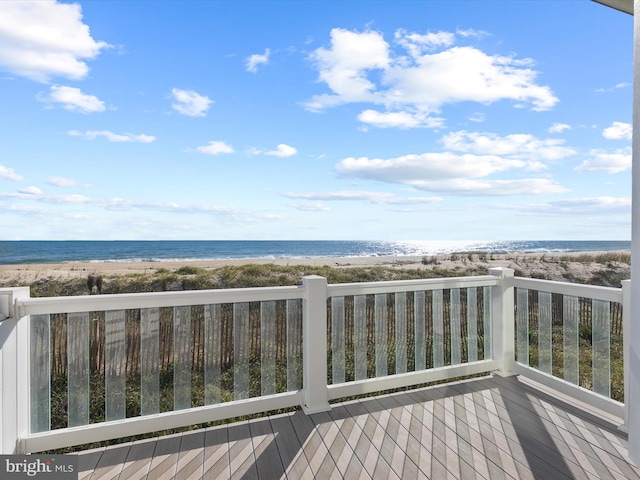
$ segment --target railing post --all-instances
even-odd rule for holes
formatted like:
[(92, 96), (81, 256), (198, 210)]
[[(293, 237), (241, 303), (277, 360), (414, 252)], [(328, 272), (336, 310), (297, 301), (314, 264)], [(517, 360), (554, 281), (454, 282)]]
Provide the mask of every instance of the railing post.
[(514, 277), (514, 270), (509, 268), (502, 267), (490, 268), (488, 273), (499, 279), (497, 286), (493, 287), (492, 309), (493, 321), (492, 325), (493, 343), (493, 355), (499, 364), (499, 369), (495, 373), (502, 376), (513, 375), (512, 368), (514, 360), (514, 344), (515, 340), (514, 335), (514, 316), (515, 312), (514, 303), (514, 288), (511, 283)]
[(0, 322), (0, 454), (13, 454), (20, 453), (19, 439), (28, 433), (29, 423), (29, 374), (28, 369), (29, 355), (28, 332), (28, 318), (20, 318), (14, 308), (14, 301), (30, 297), (28, 286), (18, 288), (0, 289), (0, 316), (6, 318)]
[(303, 302), (303, 379), (304, 399), (303, 412), (309, 414), (331, 410), (328, 400), (327, 377), (327, 279), (316, 275), (302, 277), (303, 285), (306, 293)]
[(630, 368), (629, 351), (631, 315), (631, 280), (622, 280), (622, 311), (623, 333), (623, 370), (624, 392), (624, 405), (623, 424), (620, 428), (624, 431), (628, 431), (629, 401), (629, 376)]

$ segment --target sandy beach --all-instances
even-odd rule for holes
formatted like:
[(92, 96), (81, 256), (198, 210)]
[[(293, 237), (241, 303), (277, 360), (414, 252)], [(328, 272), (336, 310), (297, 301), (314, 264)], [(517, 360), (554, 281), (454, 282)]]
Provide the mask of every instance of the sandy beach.
[[(449, 254), (430, 257), (416, 256), (386, 257), (332, 257), (310, 258), (254, 259), (241, 259), (194, 261), (142, 262), (112, 262), (0, 265), (0, 285), (26, 285), (46, 279), (55, 280), (62, 280), (85, 277), (89, 275), (108, 277), (132, 274), (152, 274), (160, 269), (174, 271), (181, 267), (188, 266), (197, 267), (204, 270), (212, 270), (227, 266), (239, 266), (251, 264), (271, 264), (285, 266), (295, 265), (326, 266), (339, 268), (362, 267), (373, 267), (377, 266), (402, 269), (459, 269), (461, 273), (476, 268), (508, 267), (515, 269), (517, 275), (551, 280), (568, 281), (575, 279), (588, 279), (599, 273), (608, 272), (622, 278), (629, 275), (629, 266), (626, 262), (612, 261), (593, 261), (599, 256), (615, 255), (617, 252), (583, 252), (579, 253), (525, 253), (482, 254), (474, 253)], [(619, 252), (623, 257), (627, 252)]]

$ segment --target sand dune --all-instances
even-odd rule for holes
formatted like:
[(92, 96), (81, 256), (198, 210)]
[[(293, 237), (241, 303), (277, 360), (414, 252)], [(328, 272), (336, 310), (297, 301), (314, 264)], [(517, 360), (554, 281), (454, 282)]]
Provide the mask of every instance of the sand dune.
[[(590, 252), (577, 254), (524, 254), (520, 253), (498, 254), (458, 254), (429, 257), (338, 257), (271, 259), (249, 259), (157, 262), (121, 262), (0, 265), (0, 284), (7, 286), (27, 285), (42, 279), (60, 280), (98, 275), (106, 277), (121, 275), (145, 273), (153, 273), (159, 269), (166, 269), (172, 271), (184, 266), (193, 266), (207, 270), (215, 269), (225, 266), (256, 264), (327, 266), (342, 268), (380, 266), (405, 269), (433, 269), (460, 270), (462, 276), (472, 269), (479, 270), (495, 267), (508, 267), (516, 270), (516, 275), (562, 281), (578, 281), (584, 283), (598, 283), (589, 280), (609, 275), (617, 279), (630, 278), (630, 265), (623, 261), (594, 261), (599, 254), (607, 255), (613, 252)], [(627, 255), (623, 251), (621, 257)]]

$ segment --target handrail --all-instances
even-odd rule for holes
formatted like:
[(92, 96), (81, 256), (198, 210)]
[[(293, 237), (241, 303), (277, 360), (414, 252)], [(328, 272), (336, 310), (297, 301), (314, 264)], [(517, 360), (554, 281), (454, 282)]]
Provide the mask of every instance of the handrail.
[(305, 295), (305, 290), (303, 286), (287, 286), (283, 287), (261, 287), (237, 289), (202, 290), (166, 292), (95, 295), (89, 296), (47, 297), (22, 299), (15, 302), (15, 309), (19, 319), (27, 315), (45, 314), (68, 313), (160, 307), (166, 307), (259, 301), (302, 299)]
[(571, 283), (539, 279), (535, 279), (519, 277), (514, 277), (512, 281), (512, 286), (519, 288), (535, 290), (578, 297), (583, 297), (612, 302), (621, 302), (622, 296), (622, 290), (618, 288)]
[(428, 290), (466, 288), (497, 285), (498, 279), (491, 275), (481, 276), (456, 277), (412, 280), (403, 280), (337, 284), (329, 284), (327, 288), (329, 296), (343, 296), (365, 294), (407, 292), (415, 291)]

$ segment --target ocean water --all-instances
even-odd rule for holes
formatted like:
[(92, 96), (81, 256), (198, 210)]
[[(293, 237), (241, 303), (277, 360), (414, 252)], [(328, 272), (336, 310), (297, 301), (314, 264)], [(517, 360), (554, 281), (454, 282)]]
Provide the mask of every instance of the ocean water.
[(631, 241), (293, 241), (270, 241), (0, 241), (0, 264), (26, 264), (84, 262), (164, 261), (187, 260), (207, 260), (251, 258), (302, 258), (325, 257), (393, 256), (419, 256), (473, 251), (494, 253), (513, 252), (539, 253), (601, 251), (631, 251)]

